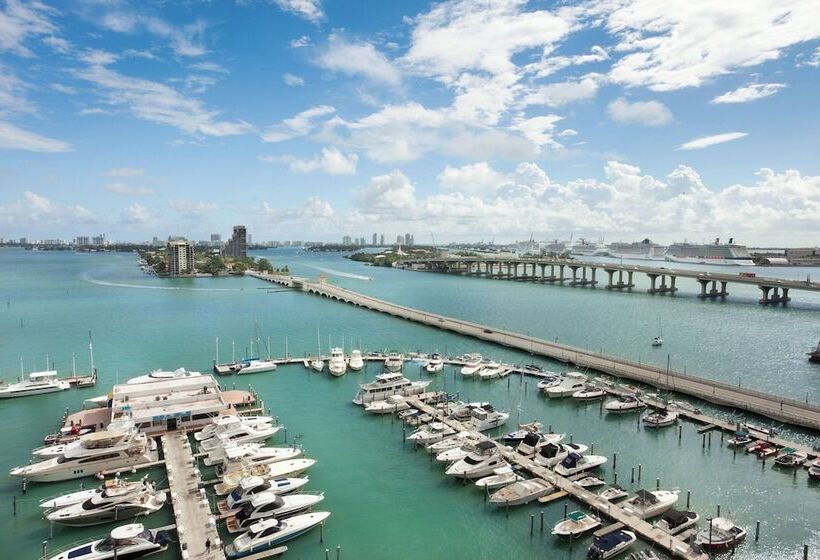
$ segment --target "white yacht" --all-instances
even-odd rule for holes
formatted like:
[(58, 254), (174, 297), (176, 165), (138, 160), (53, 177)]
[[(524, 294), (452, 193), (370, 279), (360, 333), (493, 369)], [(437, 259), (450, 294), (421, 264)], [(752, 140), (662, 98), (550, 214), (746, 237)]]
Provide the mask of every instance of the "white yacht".
[(481, 478), (475, 482), (475, 486), (486, 491), (498, 489), (519, 481), (523, 481), (525, 479), (519, 475), (509, 466), (504, 466), (494, 470), (492, 475)]
[(537, 453), (539, 449), (550, 443), (556, 444), (564, 438), (563, 434), (542, 434), (539, 432), (532, 432), (527, 434), (521, 442), (515, 447), (516, 453), (525, 457), (532, 457)]
[(106, 560), (116, 558), (136, 559), (166, 550), (172, 541), (170, 536), (163, 531), (145, 529), (142, 524), (135, 523), (117, 527), (112, 530), (109, 537), (74, 546), (50, 557), (49, 560)]
[(583, 472), (594, 469), (607, 462), (607, 457), (596, 455), (582, 455), (573, 451), (557, 465), (554, 469), (556, 473), (562, 476), (571, 476)]
[(274, 518), (269, 518), (252, 524), (246, 532), (236, 538), (232, 543), (227, 545), (224, 550), (227, 558), (234, 559), (271, 549), (277, 545), (302, 535), (326, 520), (330, 516), (330, 512), (313, 512), (292, 517), (281, 521)]
[(127, 384), (136, 384), (166, 381), (176, 379), (191, 377), (201, 376), (201, 372), (189, 371), (184, 368), (179, 368), (172, 371), (156, 370), (152, 371), (148, 374), (132, 378), (127, 381)]
[(269, 416), (240, 416), (229, 414), (225, 414), (212, 419), (212, 423), (206, 426), (201, 430), (195, 433), (194, 437), (196, 441), (201, 441), (209, 438), (219, 433), (226, 428), (233, 425), (246, 424), (253, 425), (261, 423), (268, 423), (272, 422), (273, 418)]
[(360, 389), (354, 398), (353, 403), (359, 405), (363, 405), (375, 401), (384, 400), (393, 395), (410, 396), (422, 393), (432, 381), (411, 381), (407, 379), (399, 372), (387, 372), (378, 375), (374, 381), (360, 385)]
[(250, 476), (260, 477), (266, 480), (294, 477), (306, 471), (316, 463), (316, 459), (298, 458), (263, 465), (249, 466), (241, 464), (221, 473), (222, 482), (214, 486), (216, 493), (220, 495), (228, 494), (239, 485), (241, 480)]
[(70, 388), (68, 381), (57, 379), (57, 371), (41, 371), (29, 373), (28, 379), (20, 381), (16, 383), (0, 386), (0, 398), (10, 398), (35, 395), (60, 391)]
[(652, 411), (642, 417), (642, 420), (646, 428), (656, 428), (674, 425), (678, 420), (678, 413), (673, 410), (663, 409), (665, 410)]
[(471, 431), (462, 431), (451, 436), (445, 437), (440, 441), (427, 446), (427, 451), (432, 454), (438, 454), (470, 444), (474, 444), (481, 440), (481, 436)]
[(148, 515), (157, 511), (165, 504), (167, 497), (165, 492), (156, 490), (153, 484), (145, 481), (138, 490), (133, 491), (129, 488), (114, 488), (98, 493), (84, 501), (53, 510), (45, 516), (48, 521), (70, 526), (88, 526), (105, 523), (112, 521), (129, 519), (133, 517)]
[(600, 492), (598, 495), (605, 500), (611, 502), (615, 502), (625, 498), (629, 495), (627, 491), (622, 487), (616, 484), (613, 484), (608, 488)]
[(309, 481), (307, 477), (301, 478), (297, 477), (291, 478), (265, 479), (259, 476), (243, 477), (239, 483), (229, 494), (224, 500), (220, 500), (217, 504), (220, 513), (236, 512), (246, 503), (250, 501), (255, 496), (263, 493), (286, 494), (294, 491), (306, 485)]
[(601, 399), (606, 395), (606, 391), (602, 388), (592, 385), (587, 384), (580, 390), (572, 393), (571, 397), (576, 400), (581, 401), (589, 401)]
[(294, 459), (298, 457), (302, 454), (302, 450), (297, 447), (265, 447), (253, 444), (247, 446), (243, 445), (232, 446), (226, 447), (223, 453), (210, 454), (205, 464), (209, 466), (224, 465), (229, 469), (231, 464), (241, 463), (247, 466), (264, 465)]
[(237, 374), (242, 374), (259, 373), (277, 370), (277, 364), (271, 359), (266, 360), (255, 358), (246, 358), (238, 364)]
[(606, 485), (606, 482), (602, 479), (592, 476), (586, 476), (586, 477), (573, 481), (573, 483), (583, 488), (593, 488)]
[(634, 532), (626, 530), (617, 530), (599, 537), (595, 537), (593, 543), (588, 550), (587, 557), (588, 560), (607, 560), (616, 556), (630, 547), (637, 539)]
[(425, 367), (426, 372), (433, 374), (442, 371), (444, 366), (444, 362), (442, 356), (437, 353), (433, 353), (429, 359)]
[(549, 443), (539, 449), (534, 458), (534, 462), (541, 466), (552, 467), (559, 464), (562, 461), (571, 453), (584, 454), (588, 448), (585, 444), (565, 443), (561, 444), (557, 443)]
[(311, 494), (290, 494), (282, 495), (269, 492), (263, 492), (253, 497), (241, 507), (234, 516), (227, 518), (226, 525), (228, 532), (234, 533), (246, 530), (254, 523), (266, 518), (274, 517), (281, 520), (306, 511), (323, 500), (325, 496), (321, 493)]
[(623, 395), (608, 401), (603, 404), (606, 411), (618, 414), (633, 412), (641, 410), (647, 406), (639, 397), (632, 395)]
[(383, 400), (371, 402), (363, 406), (365, 411), (372, 414), (388, 414), (400, 412), (411, 408), (407, 402), (405, 397), (401, 395), (392, 395)]
[(574, 538), (584, 533), (597, 528), (601, 525), (600, 519), (592, 515), (579, 511), (573, 511), (568, 514), (566, 518), (555, 525), (551, 533), (557, 536)]
[(648, 519), (660, 515), (670, 509), (678, 501), (678, 491), (659, 490), (653, 491), (647, 491), (642, 489), (637, 491), (636, 495), (622, 503), (622, 507), (642, 519)]
[(399, 353), (395, 352), (391, 352), (386, 355), (384, 362), (385, 371), (393, 373), (397, 373), (401, 372), (404, 364), (404, 357)]
[(352, 371), (360, 371), (364, 366), (364, 362), (361, 351), (357, 349), (351, 350), (348, 366)]
[(466, 426), (480, 432), (491, 430), (504, 425), (509, 418), (509, 413), (497, 411), (488, 402), (482, 406), (471, 409), (471, 419), (466, 422)]
[(343, 376), (346, 372), (347, 366), (343, 350), (340, 348), (336, 347), (331, 349), (331, 354), (328, 363), (328, 369), (331, 375), (336, 376)]
[(498, 490), (490, 496), (490, 502), (498, 506), (504, 507), (522, 505), (544, 496), (554, 493), (557, 489), (553, 485), (542, 479), (534, 478), (535, 479), (524, 480), (516, 482)]
[(247, 423), (234, 424), (229, 427), (217, 430), (211, 437), (199, 441), (199, 448), (200, 452), (209, 452), (220, 447), (224, 447), (231, 444), (254, 443), (266, 440), (274, 435), (281, 430), (281, 426), (273, 426), (267, 423), (261, 422), (255, 424)]
[(483, 366), (476, 374), (481, 380), (498, 378), (504, 373), (507, 368), (497, 362), (493, 361), (488, 362), (483, 364)]
[(324, 361), (322, 357), (317, 355), (309, 360), (309, 367), (317, 372), (322, 372), (325, 366)]
[(135, 493), (144, 487), (147, 478), (132, 482), (117, 477), (105, 481), (99, 487), (67, 493), (53, 498), (49, 498), (40, 502), (40, 507), (47, 511), (65, 507), (83, 502), (96, 496), (104, 493), (117, 492), (130, 492)]
[(559, 374), (551, 372), (545, 372), (545, 375), (541, 377), (541, 379), (537, 385), (538, 390), (543, 392), (552, 387), (556, 386), (562, 382), (562, 378)]
[(460, 371), (461, 375), (467, 377), (473, 376), (477, 372), (484, 367), (481, 355), (479, 354), (467, 354), (464, 358), (464, 364)]
[(427, 446), (441, 441), (446, 437), (457, 434), (455, 430), (443, 422), (432, 422), (422, 426), (406, 437), (406, 440), (411, 441), (418, 445)]
[(94, 475), (103, 470), (125, 469), (157, 460), (156, 442), (144, 434), (133, 431), (107, 430), (88, 434), (67, 445), (61, 455), (43, 461), (12, 469), (10, 475), (34, 482), (50, 482), (74, 479)]
[(576, 371), (566, 373), (558, 384), (547, 388), (542, 391), (550, 398), (560, 398), (570, 396), (584, 388), (587, 380), (587, 376)]
[(697, 524), (700, 518), (696, 512), (688, 511), (681, 511), (674, 509), (670, 509), (663, 514), (662, 518), (655, 523), (656, 527), (671, 535), (676, 535)]
[(458, 478), (473, 479), (481, 478), (493, 473), (497, 469), (504, 466), (508, 466), (495, 443), (491, 441), (487, 440), (478, 443), (473, 451), (462, 459), (455, 462), (446, 469), (445, 474)]

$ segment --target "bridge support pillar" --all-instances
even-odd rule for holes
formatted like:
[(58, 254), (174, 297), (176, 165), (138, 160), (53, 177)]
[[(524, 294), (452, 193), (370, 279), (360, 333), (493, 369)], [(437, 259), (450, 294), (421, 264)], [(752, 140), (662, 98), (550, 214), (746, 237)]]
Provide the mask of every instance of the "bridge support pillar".
[(698, 280), (701, 286), (701, 293), (697, 296), (700, 298), (712, 298), (712, 299), (729, 295), (726, 289), (727, 281), (720, 281), (721, 286), (718, 289), (718, 281), (700, 278)]
[(563, 265), (559, 265), (559, 273), (560, 275), (559, 282), (563, 283), (565, 279), (564, 275), (564, 271), (565, 265), (561, 264)]
[[(669, 275), (670, 283), (667, 285), (667, 279), (665, 274), (647, 273), (648, 276), (651, 282), (651, 287), (646, 292), (650, 294), (661, 293), (674, 293), (677, 289), (675, 284), (677, 280), (675, 276)], [(657, 278), (660, 276), (661, 282), (660, 286), (657, 285)]]
[(782, 288), (782, 296), (781, 293), (781, 288), (777, 286), (772, 286), (760, 285), (759, 287), (762, 292), (762, 298), (758, 301), (762, 305), (784, 303), (784, 304), (791, 300), (789, 296), (788, 297), (789, 288)]
[(618, 275), (617, 282), (614, 281), (614, 277), (615, 269), (607, 269), (603, 269), (607, 272), (608, 276), (608, 282), (605, 288), (610, 290), (615, 289), (619, 289), (630, 288), (634, 287), (631, 280), (632, 278), (632, 271), (627, 271), (629, 279), (627, 283), (624, 283), (623, 278), (623, 269), (617, 269)]

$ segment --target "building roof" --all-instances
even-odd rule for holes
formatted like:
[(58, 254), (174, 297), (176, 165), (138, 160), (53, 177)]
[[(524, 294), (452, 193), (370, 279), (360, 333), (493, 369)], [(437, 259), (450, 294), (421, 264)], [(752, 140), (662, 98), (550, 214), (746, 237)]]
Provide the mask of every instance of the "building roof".
[(200, 414), (223, 412), (227, 407), (218, 384), (211, 374), (149, 383), (115, 385), (112, 394), (112, 420), (131, 415), (135, 423), (159, 421), (169, 418)]

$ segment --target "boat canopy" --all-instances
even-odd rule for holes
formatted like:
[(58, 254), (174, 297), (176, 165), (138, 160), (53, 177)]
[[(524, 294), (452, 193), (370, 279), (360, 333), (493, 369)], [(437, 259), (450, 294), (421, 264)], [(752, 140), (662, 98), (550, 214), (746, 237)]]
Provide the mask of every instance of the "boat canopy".
[(486, 451), (494, 449), (497, 445), (495, 443), (489, 440), (485, 440), (480, 442), (476, 445), (476, 448), (480, 451)]
[(538, 444), (540, 440), (540, 434), (531, 432), (529, 432), (524, 436), (522, 443), (534, 448)]
[(583, 457), (579, 454), (574, 452), (568, 455), (561, 463), (561, 466), (568, 469), (575, 468), (577, 464), (581, 459)]
[(48, 379), (53, 378), (57, 376), (57, 370), (51, 370), (47, 371), (33, 372), (29, 374), (29, 380)]
[(679, 526), (687, 522), (691, 519), (691, 512), (683, 511), (679, 511), (674, 509), (670, 509), (663, 515), (662, 519), (672, 528)]
[(622, 543), (630, 541), (633, 537), (620, 530), (618, 530), (596, 538), (595, 537), (594, 545), (601, 550), (608, 551), (613, 549)]
[(642, 489), (641, 489), (636, 492), (636, 496), (635, 503), (642, 504), (654, 504), (658, 502), (657, 497), (652, 493)]
[(587, 517), (587, 514), (581, 511), (574, 511), (568, 514), (568, 518), (572, 520), (577, 522), (582, 520)]

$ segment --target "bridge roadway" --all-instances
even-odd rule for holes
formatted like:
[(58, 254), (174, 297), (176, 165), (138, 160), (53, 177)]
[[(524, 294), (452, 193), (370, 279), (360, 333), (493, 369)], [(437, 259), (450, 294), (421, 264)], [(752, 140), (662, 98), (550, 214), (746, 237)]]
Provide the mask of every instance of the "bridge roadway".
[(419, 323), (550, 358), (579, 367), (599, 371), (616, 377), (629, 379), (662, 389), (682, 393), (714, 403), (757, 414), (783, 422), (820, 431), (820, 406), (706, 379), (683, 373), (589, 351), (568, 345), (551, 342), (527, 335), (497, 329), (483, 325), (388, 302), (323, 282), (315, 282), (301, 278), (254, 274), (256, 278), (297, 288), (304, 292), (318, 295)]
[[(630, 289), (634, 287), (633, 273), (647, 274), (651, 284), (648, 293), (673, 293), (677, 290), (676, 281), (678, 277), (696, 279), (701, 287), (699, 298), (722, 298), (728, 296), (727, 283), (743, 284), (757, 286), (761, 291), (760, 304), (786, 303), (790, 301), (789, 290), (820, 292), (820, 283), (807, 280), (792, 280), (758, 276), (746, 270), (738, 274), (640, 265), (626, 265), (609, 262), (596, 262), (567, 259), (467, 257), (441, 257), (424, 259), (410, 259), (398, 262), (396, 267), (414, 270), (423, 270), (493, 278), (548, 283), (556, 282), (573, 286), (594, 286), (598, 284), (595, 273), (600, 269), (608, 274), (607, 289)], [(569, 269), (569, 275), (565, 276), (565, 269)], [(587, 278), (587, 269), (591, 276)]]

